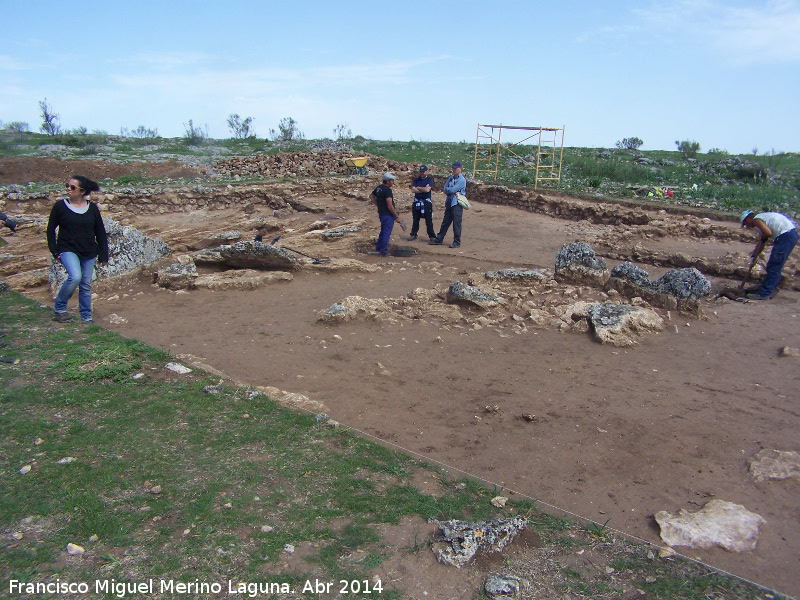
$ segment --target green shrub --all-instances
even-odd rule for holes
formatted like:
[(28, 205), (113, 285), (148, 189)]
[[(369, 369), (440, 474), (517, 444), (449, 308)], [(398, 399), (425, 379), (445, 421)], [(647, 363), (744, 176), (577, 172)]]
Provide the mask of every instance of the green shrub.
[(247, 117), (242, 120), (238, 114), (230, 114), (227, 120), (228, 126), (232, 133), (234, 138), (239, 139), (246, 139), (250, 137), (255, 137), (255, 132), (252, 127), (253, 117)]
[(270, 128), (270, 135), (273, 140), (278, 141), (282, 141), (301, 140), (305, 138), (304, 134), (299, 129), (295, 120), (289, 116), (280, 120), (277, 132)]
[(192, 119), (189, 119), (188, 124), (184, 123), (185, 132), (184, 137), (187, 143), (194, 145), (198, 145), (208, 138), (208, 129), (206, 124), (205, 130), (199, 126), (194, 126)]
[(6, 124), (2, 129), (7, 131), (16, 132), (29, 132), (29, 125), (27, 122), (17, 121), (13, 121)]
[(628, 138), (624, 138), (616, 142), (616, 147), (620, 149), (624, 149), (633, 150), (637, 149), (642, 146), (644, 142), (640, 138), (636, 137), (632, 137)]
[(700, 145), (698, 142), (685, 140), (680, 142), (676, 140), (675, 143), (677, 147), (679, 152), (683, 154), (684, 158), (695, 158), (697, 154), (700, 149)]

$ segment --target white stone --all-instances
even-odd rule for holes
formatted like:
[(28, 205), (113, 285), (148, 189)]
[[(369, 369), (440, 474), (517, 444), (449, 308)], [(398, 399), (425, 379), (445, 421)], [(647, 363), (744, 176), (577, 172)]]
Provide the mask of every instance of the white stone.
[(749, 511), (743, 506), (720, 500), (712, 500), (699, 511), (692, 513), (682, 509), (675, 516), (663, 510), (656, 513), (655, 518), (661, 529), (661, 539), (670, 546), (686, 546), (697, 549), (709, 549), (716, 545), (733, 552), (751, 551), (756, 548), (760, 526), (767, 523), (762, 517)]
[(791, 451), (783, 451), (768, 449), (763, 449), (754, 456), (749, 465), (749, 472), (755, 481), (776, 480), (783, 480), (791, 477), (800, 478), (800, 453)]
[(178, 363), (167, 363), (164, 368), (180, 374), (187, 374), (193, 371), (191, 369)]
[(68, 555), (81, 555), (85, 553), (85, 549), (77, 544), (68, 543), (66, 548)]
[(491, 504), (496, 507), (501, 508), (505, 506), (509, 498), (501, 496), (496, 496), (491, 500)]
[(32, 468), (31, 465), (24, 465), (19, 471), (20, 474), (26, 474), (30, 472)]

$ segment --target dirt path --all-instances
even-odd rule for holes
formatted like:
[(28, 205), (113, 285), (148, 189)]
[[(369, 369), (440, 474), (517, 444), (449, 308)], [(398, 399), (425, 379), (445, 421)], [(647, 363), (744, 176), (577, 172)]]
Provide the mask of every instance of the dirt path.
[[(431, 289), (478, 273), (508, 267), (552, 269), (558, 247), (568, 242), (613, 238), (613, 226), (563, 220), (501, 206), (479, 205), (465, 216), (462, 248), (456, 250), (403, 240), (395, 233), (392, 241), (415, 246), (419, 253), (406, 259), (365, 256), (352, 247), (345, 256), (381, 266), (377, 271), (327, 273), (304, 268), (292, 280), (245, 292), (169, 292), (139, 280), (101, 290), (95, 303), (95, 319), (110, 328), (181, 355), (190, 354), (236, 380), (298, 392), (324, 404), (333, 419), (541, 502), (600, 522), (653, 543), (660, 543), (653, 515), (659, 511), (695, 510), (713, 498), (738, 503), (767, 519), (756, 551), (739, 555), (721, 550), (687, 551), (687, 555), (790, 595), (800, 595), (800, 480), (794, 479), (755, 484), (748, 475), (748, 462), (761, 448), (800, 451), (800, 358), (777, 356), (781, 346), (800, 347), (800, 293), (787, 290), (771, 302), (742, 304), (723, 299), (703, 301), (706, 319), (699, 320), (661, 311), (668, 320), (664, 332), (641, 338), (638, 346), (625, 349), (597, 344), (588, 334), (561, 333), (551, 327), (519, 329), (510, 321), (475, 329), (469, 321), (446, 323), (430, 318), (390, 321), (358, 319), (336, 326), (317, 322), (316, 314), (348, 296), (401, 299), (417, 288)], [(721, 257), (734, 251), (748, 252), (750, 244), (683, 237), (657, 240), (652, 243), (691, 256)], [(194, 224), (183, 214), (127, 215), (145, 231), (170, 230), (167, 243), (183, 239)], [(367, 218), (367, 237), (377, 234), (377, 219), (367, 205), (352, 200), (347, 218)], [(241, 223), (236, 211), (215, 213), (217, 232)], [(641, 264), (654, 280), (668, 269)], [(9, 245), (33, 243), (33, 228), (27, 243), (24, 230)], [(44, 300), (47, 296), (41, 288), (27, 292)], [(111, 313), (125, 319), (125, 323), (109, 323)]]

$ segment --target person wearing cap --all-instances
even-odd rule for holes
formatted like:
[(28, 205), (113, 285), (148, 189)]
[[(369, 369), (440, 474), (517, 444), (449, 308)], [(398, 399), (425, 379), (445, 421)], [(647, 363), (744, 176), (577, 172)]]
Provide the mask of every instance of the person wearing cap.
[(412, 228), (410, 234), (409, 241), (416, 240), (421, 218), (424, 218), (429, 239), (432, 240), (436, 237), (433, 226), (431, 193), (433, 185), (433, 180), (428, 173), (428, 168), (425, 164), (419, 167), (419, 176), (412, 181), (411, 188), (415, 193), (415, 197), (412, 210), (413, 218)]
[(401, 220), (395, 209), (392, 188), (396, 177), (387, 172), (383, 174), (382, 183), (376, 187), (370, 196), (370, 200), (377, 206), (381, 227), (375, 249), (371, 254), (378, 254), (382, 256), (389, 255), (388, 246), (393, 227), (395, 222), (400, 223)]
[(457, 194), (459, 193), (464, 194), (466, 190), (466, 180), (462, 173), (463, 166), (461, 162), (456, 161), (451, 165), (452, 173), (443, 187), (443, 191), (446, 195), (445, 206), (445, 210), (440, 230), (436, 237), (428, 243), (435, 245), (441, 245), (446, 234), (451, 224), (453, 225), (453, 242), (449, 247), (456, 248), (460, 247), (461, 241), (463, 207), (458, 203)]
[(756, 291), (746, 294), (747, 298), (753, 300), (765, 300), (773, 296), (781, 277), (781, 271), (789, 256), (798, 241), (798, 233), (796, 224), (783, 214), (775, 212), (756, 213), (750, 210), (744, 210), (740, 216), (740, 221), (743, 228), (754, 228), (759, 231), (760, 237), (751, 255), (753, 265), (764, 249), (768, 240), (773, 239), (773, 247), (766, 266), (766, 275), (764, 281)]

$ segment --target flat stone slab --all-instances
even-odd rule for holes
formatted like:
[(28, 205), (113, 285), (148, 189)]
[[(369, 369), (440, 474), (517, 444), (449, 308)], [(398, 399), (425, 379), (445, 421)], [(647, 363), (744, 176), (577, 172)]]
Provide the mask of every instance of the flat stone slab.
[(755, 481), (780, 480), (791, 478), (791, 477), (800, 478), (800, 453), (792, 451), (782, 451), (771, 449), (763, 449), (754, 456), (749, 465), (749, 472)]
[(448, 304), (459, 303), (476, 306), (482, 308), (489, 308), (503, 302), (503, 298), (493, 295), (461, 282), (455, 282), (449, 286), (446, 296), (446, 300)]
[(289, 251), (280, 247), (253, 241), (242, 241), (231, 245), (220, 246), (219, 252), (226, 265), (236, 268), (243, 268), (277, 270), (302, 270), (302, 263)]
[(676, 516), (663, 510), (656, 513), (655, 518), (661, 529), (661, 538), (669, 546), (685, 546), (697, 549), (709, 549), (715, 546), (719, 546), (731, 552), (753, 551), (757, 544), (760, 526), (767, 523), (762, 517), (747, 510), (744, 506), (720, 500), (711, 500), (701, 510), (691, 513), (682, 508)]

